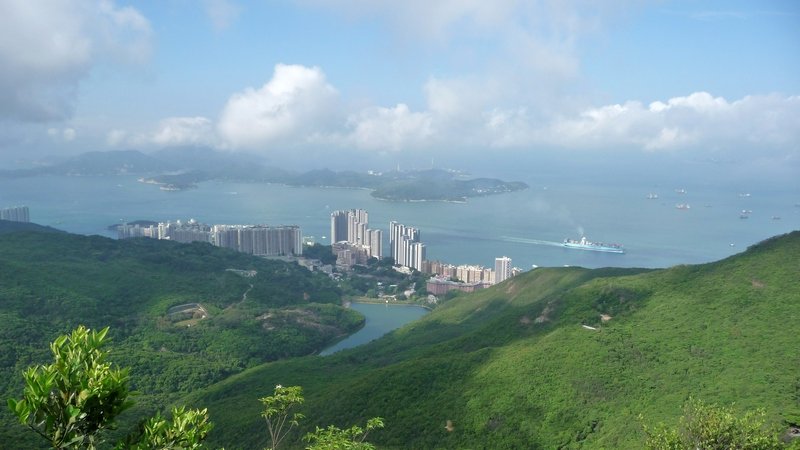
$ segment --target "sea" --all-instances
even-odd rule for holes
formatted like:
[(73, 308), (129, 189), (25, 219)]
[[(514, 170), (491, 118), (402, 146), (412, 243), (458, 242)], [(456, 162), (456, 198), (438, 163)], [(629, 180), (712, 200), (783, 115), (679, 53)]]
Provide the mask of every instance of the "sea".
[[(418, 228), (429, 260), (494, 267), (495, 257), (510, 256), (513, 265), (524, 271), (537, 267), (555, 266), (664, 268), (680, 264), (705, 263), (725, 258), (769, 237), (800, 229), (800, 191), (795, 183), (792, 188), (752, 187), (732, 187), (701, 182), (680, 184), (643, 179), (626, 183), (606, 183), (549, 177), (546, 182), (521, 178), (531, 186), (523, 191), (469, 199), (465, 202), (389, 202), (373, 198), (367, 189), (292, 187), (272, 184), (219, 181), (202, 182), (195, 190), (161, 191), (158, 186), (137, 181), (137, 176), (41, 176), (25, 178), (0, 178), (0, 208), (21, 205), (29, 206), (31, 221), (75, 233), (117, 237), (107, 226), (135, 220), (171, 221), (192, 219), (209, 224), (299, 225), (304, 235), (320, 243), (329, 244), (331, 211), (356, 208), (368, 210), (370, 227), (384, 229), (384, 248), (388, 250), (388, 227), (390, 220)], [(616, 254), (567, 249), (560, 245), (566, 237), (576, 239), (584, 236), (591, 241), (622, 244), (626, 253)]]

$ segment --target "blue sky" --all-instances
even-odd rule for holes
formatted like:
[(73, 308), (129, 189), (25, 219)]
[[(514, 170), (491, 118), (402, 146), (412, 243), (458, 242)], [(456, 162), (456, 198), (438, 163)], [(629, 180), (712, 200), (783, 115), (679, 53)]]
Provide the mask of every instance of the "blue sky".
[(349, 158), (387, 161), (423, 155), (450, 158), (489, 153), (505, 158), (540, 152), (592, 152), (603, 155), (619, 152), (663, 153), (743, 160), (767, 159), (798, 164), (800, 139), (800, 3), (793, 1), (633, 1), (409, 0), (402, 2), (383, 0), (169, 0), (126, 2), (119, 0), (64, 0), (58, 3), (23, 0), (0, 0), (0, 129), (0, 161), (30, 161), (43, 155), (65, 155), (88, 150), (136, 149), (150, 151), (186, 145), (207, 146), (224, 151), (258, 153), (274, 161), (289, 153), (326, 157), (332, 151)]

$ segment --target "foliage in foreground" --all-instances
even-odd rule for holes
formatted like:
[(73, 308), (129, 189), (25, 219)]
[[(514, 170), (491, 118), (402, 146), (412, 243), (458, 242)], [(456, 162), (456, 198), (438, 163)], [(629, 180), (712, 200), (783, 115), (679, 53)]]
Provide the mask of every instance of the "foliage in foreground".
[(70, 334), (59, 337), (50, 345), (54, 358), (54, 363), (46, 366), (33, 366), (23, 373), (25, 384), (23, 398), (18, 401), (9, 398), (8, 404), (20, 421), (48, 441), (53, 448), (80, 447), (94, 448), (98, 441), (98, 436), (101, 431), (112, 426), (117, 416), (133, 404), (128, 400), (128, 370), (114, 368), (105, 360), (106, 354), (101, 349), (109, 328), (98, 331), (91, 331), (84, 327), (80, 327)]
[(135, 450), (162, 449), (198, 450), (204, 448), (203, 442), (213, 426), (209, 420), (207, 409), (192, 409), (188, 410), (184, 407), (174, 407), (171, 411), (173, 419), (169, 421), (158, 413), (144, 424), (141, 438), (138, 443), (128, 446), (118, 444), (117, 449), (128, 448)]
[(304, 417), (303, 413), (293, 412), (295, 408), (300, 406), (304, 401), (302, 394), (302, 388), (299, 386), (284, 387), (280, 385), (276, 385), (273, 395), (259, 399), (264, 408), (261, 414), (265, 419), (267, 424), (267, 428), (271, 441), (271, 445), (270, 449), (275, 450), (280, 444), (292, 427), (297, 426)]
[(732, 408), (707, 404), (691, 397), (684, 407), (684, 413), (677, 428), (669, 428), (662, 424), (652, 428), (645, 426), (647, 450), (777, 450), (789, 448), (800, 448), (800, 441), (791, 447), (779, 440), (777, 429), (766, 427), (765, 413), (762, 409), (747, 412), (744, 416), (738, 417)]
[(383, 418), (376, 417), (368, 420), (364, 428), (355, 425), (348, 429), (341, 429), (331, 424), (326, 428), (316, 427), (316, 430), (312, 433), (307, 434), (303, 439), (310, 443), (306, 450), (374, 450), (374, 445), (364, 441), (371, 430), (385, 427), (384, 426)]
[[(23, 373), (25, 385), (22, 400), (9, 399), (8, 406), (20, 421), (47, 441), (52, 449), (72, 448), (93, 450), (104, 441), (103, 431), (114, 427), (117, 417), (133, 404), (129, 399), (128, 370), (116, 368), (106, 361), (107, 352), (102, 350), (109, 328), (95, 332), (81, 325), (69, 335), (60, 336), (50, 346), (55, 360), (51, 365), (31, 367)], [(157, 414), (144, 425), (141, 435), (118, 444), (116, 448), (153, 449), (198, 449), (211, 428), (207, 410), (188, 410), (184, 408), (173, 408), (171, 422)]]
[[(19, 421), (45, 439), (52, 449), (80, 449), (95, 450), (104, 440), (103, 431), (114, 427), (118, 415), (131, 406), (128, 387), (129, 378), (127, 369), (116, 368), (106, 361), (107, 352), (102, 350), (109, 328), (96, 331), (80, 326), (70, 334), (58, 337), (51, 345), (55, 363), (45, 366), (34, 366), (24, 372), (25, 386), (22, 400), (9, 399), (8, 405)], [(115, 450), (129, 449), (198, 450), (204, 448), (203, 442), (212, 428), (207, 409), (187, 409), (183, 407), (172, 407), (172, 421), (163, 417), (160, 412), (142, 424), (141, 429), (116, 445)], [(264, 408), (261, 414), (265, 419), (271, 442), (270, 450), (277, 450), (291, 428), (295, 427), (305, 416), (295, 410), (304, 402), (301, 386), (284, 387), (276, 385), (273, 395), (259, 399)], [(356, 425), (344, 431), (332, 425), (308, 434), (305, 439), (310, 443), (309, 450), (373, 450), (374, 446), (364, 441), (370, 431), (384, 426), (383, 418), (377, 417), (369, 420), (363, 429)]]

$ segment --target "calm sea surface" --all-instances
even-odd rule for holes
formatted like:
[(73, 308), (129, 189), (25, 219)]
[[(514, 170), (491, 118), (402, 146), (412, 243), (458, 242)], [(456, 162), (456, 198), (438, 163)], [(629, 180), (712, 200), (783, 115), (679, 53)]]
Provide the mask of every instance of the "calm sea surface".
[(360, 312), (367, 318), (364, 327), (357, 332), (334, 345), (322, 351), (320, 355), (325, 356), (346, 349), (367, 343), (382, 336), (387, 333), (419, 318), (425, 315), (428, 311), (420, 306), (406, 305), (391, 305), (352, 303), (351, 308)]
[[(299, 188), (254, 183), (204, 182), (196, 189), (178, 192), (160, 191), (157, 186), (140, 183), (133, 176), (83, 177), (53, 176), (0, 180), (0, 207), (28, 205), (32, 221), (76, 233), (115, 236), (105, 228), (111, 224), (142, 219), (161, 221), (193, 218), (206, 223), (228, 223), (295, 224), (318, 242), (328, 244), (330, 212), (338, 209), (367, 208), (371, 227), (387, 230), (391, 219), (420, 229), (429, 259), (437, 259), (456, 264), (494, 265), (494, 257), (509, 256), (516, 267), (576, 265), (590, 268), (608, 266), (665, 268), (676, 264), (709, 262), (734, 254), (763, 239), (800, 228), (800, 191), (738, 190), (699, 185), (666, 186), (597, 186), (555, 181), (545, 186), (532, 183), (527, 191), (473, 199), (465, 203), (420, 202), (412, 203), (386, 202), (372, 198), (366, 189)], [(579, 238), (582, 234), (595, 241), (623, 244), (627, 252), (621, 255), (563, 249), (556, 244), (568, 237)], [(741, 210), (753, 211), (747, 219), (740, 219)], [(652, 201), (645, 197), (651, 191), (660, 197)], [(676, 209), (678, 203), (690, 204), (690, 209)]]

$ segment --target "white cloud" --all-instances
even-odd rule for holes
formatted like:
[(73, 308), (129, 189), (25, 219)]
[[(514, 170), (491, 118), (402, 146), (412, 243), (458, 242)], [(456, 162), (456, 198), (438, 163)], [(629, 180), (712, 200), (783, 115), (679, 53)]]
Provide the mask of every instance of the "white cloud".
[(606, 9), (621, 8), (632, 1), (620, 1), (618, 6), (598, 5), (594, 2), (582, 0), (541, 1), (533, 2), (526, 0), (439, 0), (435, 1), (421, 0), (408, 0), (401, 2), (390, 0), (295, 0), (300, 4), (324, 8), (353, 17), (381, 18), (393, 24), (397, 32), (411, 39), (438, 40), (449, 40), (464, 28), (489, 34), (501, 32), (519, 24), (533, 23), (537, 26), (544, 24), (548, 33), (556, 33), (563, 36), (584, 29), (592, 27), (596, 16), (603, 14)]
[(240, 6), (229, 0), (204, 0), (203, 5), (206, 13), (211, 21), (213, 26), (216, 31), (222, 31), (228, 28), (238, 17), (241, 12)]
[(67, 142), (71, 142), (76, 138), (77, 134), (76, 129), (67, 127), (62, 129), (50, 127), (47, 131), (48, 136), (55, 141)]
[(129, 135), (127, 131), (120, 129), (113, 129), (108, 131), (106, 135), (106, 144), (111, 147), (119, 147), (125, 144)]
[(222, 111), (218, 125), (219, 133), (232, 148), (256, 148), (275, 143), (299, 143), (314, 138), (313, 134), (325, 132), (337, 113), (336, 106), (339, 94), (326, 80), (324, 73), (317, 67), (277, 64), (275, 68), (272, 78), (259, 89), (248, 88), (231, 96)]
[(588, 0), (549, 0), (532, 2), (525, 0), (410, 0), (399, 2), (388, 0), (294, 0), (303, 5), (325, 9), (356, 18), (388, 23), (405, 45), (425, 54), (435, 53), (442, 59), (441, 68), (457, 67), (460, 75), (445, 73), (430, 77), (424, 88), (435, 136), (465, 138), (465, 131), (471, 138), (496, 143), (518, 142), (524, 136), (489, 138), (478, 134), (488, 132), (483, 122), (486, 116), (505, 111), (516, 116), (515, 122), (522, 120), (518, 111), (522, 108), (527, 119), (539, 121), (546, 118), (554, 112), (569, 111), (569, 104), (575, 101), (566, 98), (580, 88), (581, 72), (579, 42), (603, 29), (609, 19), (630, 12), (631, 6), (648, 0), (618, 0), (614, 2), (595, 2)]
[(431, 120), (431, 114), (426, 112), (411, 112), (406, 104), (399, 104), (391, 108), (380, 107), (368, 108), (349, 118), (348, 123), (350, 131), (346, 140), (361, 149), (383, 151), (396, 151), (412, 149), (429, 144), (429, 140), (434, 136)]
[(638, 101), (592, 107), (577, 111), (543, 115), (541, 111), (532, 111), (523, 101), (514, 106), (496, 107), (480, 98), (480, 93), (469, 95), (468, 83), (444, 83), (432, 79), (425, 87), (428, 97), (428, 110), (412, 112), (404, 103), (392, 108), (370, 108), (350, 116), (348, 123), (348, 138), (342, 142), (354, 144), (357, 148), (373, 150), (441, 149), (443, 143), (460, 151), (470, 148), (522, 149), (555, 148), (612, 152), (619, 150), (725, 153), (754, 157), (772, 155), (798, 154), (800, 141), (800, 97), (785, 97), (777, 95), (748, 96), (733, 102), (701, 92), (644, 105)]
[(158, 146), (164, 147), (188, 145), (211, 146), (215, 145), (217, 140), (213, 124), (210, 119), (203, 117), (174, 117), (163, 119), (160, 123), (158, 129), (151, 138), (152, 142)]
[(136, 62), (147, 59), (150, 49), (150, 27), (148, 21), (132, 7), (119, 7), (109, 0), (65, 0), (54, 2), (42, 2), (23, 0), (5, 0), (0, 3), (0, 66), (4, 68), (0, 73), (0, 119), (35, 121), (61, 119), (69, 116), (79, 81), (86, 76), (94, 64), (103, 59)]
[(689, 95), (651, 103), (647, 108), (639, 102), (632, 101), (624, 104), (614, 104), (585, 110), (576, 117), (557, 119), (541, 130), (539, 135), (542, 142), (570, 148), (589, 148), (610, 149), (620, 146), (653, 150), (740, 151), (744, 149), (757, 152), (784, 152), (797, 153), (800, 140), (800, 97), (784, 97), (776, 95), (748, 96), (732, 102), (720, 97), (714, 97), (705, 92), (698, 92)]

